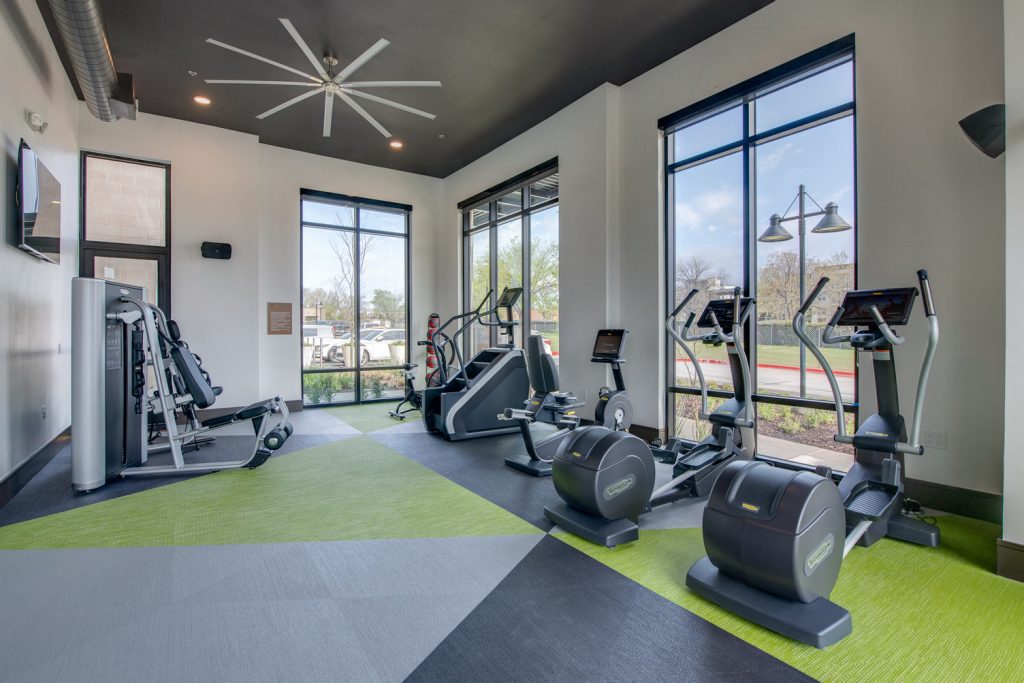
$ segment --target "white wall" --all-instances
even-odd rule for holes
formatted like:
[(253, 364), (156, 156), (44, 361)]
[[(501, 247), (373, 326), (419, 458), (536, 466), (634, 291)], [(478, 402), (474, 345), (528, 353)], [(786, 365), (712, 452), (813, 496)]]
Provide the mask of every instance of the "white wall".
[[(218, 403), (237, 407), (276, 394), (293, 401), (301, 398), (299, 338), (301, 315), (299, 296), (299, 191), (303, 187), (410, 204), (414, 207), (411, 228), (413, 243), (413, 335), (425, 335), (425, 321), (431, 302), (431, 240), (437, 221), (441, 191), (441, 180), (263, 145), (256, 136), (140, 113), (137, 120), (105, 124), (91, 117), (82, 105), (79, 138), (84, 149), (170, 162), (172, 182), (172, 309), (184, 335), (224, 392)], [(293, 336), (266, 336), (266, 302), (293, 302)], [(202, 259), (199, 246), (204, 240), (232, 243), (232, 257), (229, 261)]]
[[(4, 237), (0, 252), (0, 402), (0, 480), (70, 425), (70, 280), (77, 270), (78, 234), (78, 161), (76, 100), (36, 6), (31, 0), (0, 3), (0, 134), (4, 157), (0, 173), (0, 203)], [(38, 154), (41, 162), (55, 175), (62, 187), (61, 265), (57, 266), (35, 260), (11, 245), (15, 209), (13, 203), (19, 141), (24, 138)], [(24, 119), (26, 108), (42, 114), (50, 124), (43, 135), (31, 130)], [(42, 417), (42, 406), (47, 405), (47, 417)]]
[[(268, 395), (284, 392), (290, 397), (298, 397), (300, 391), (299, 330), (292, 336), (266, 336), (266, 302), (292, 302), (297, 316), (300, 310), (299, 289), (299, 188), (307, 188), (406, 204), (413, 206), (410, 222), (411, 272), (411, 309), (410, 334), (412, 340), (425, 339), (427, 317), (435, 309), (434, 252), (442, 243), (437, 242), (438, 218), (442, 193), (442, 181), (436, 178), (400, 172), (260, 144), (261, 155), (260, 216), (260, 308), (259, 312), (261, 393)], [(419, 363), (421, 376), (424, 368), (420, 347), (410, 346), (413, 362)]]
[[(82, 102), (80, 106), (80, 143), (83, 149), (171, 163), (171, 308), (186, 340), (202, 358), (215, 383), (224, 386), (224, 394), (217, 400), (225, 406), (235, 406), (258, 400), (258, 329), (259, 209), (260, 149), (256, 136), (140, 113), (136, 121), (101, 122), (90, 114)], [(232, 243), (231, 261), (201, 259), (200, 243), (206, 240)]]
[[(913, 286), (917, 267), (930, 269), (943, 333), (931, 379), (924, 429), (946, 431), (948, 447), (908, 461), (908, 474), (914, 478), (991, 492), (1001, 491), (1003, 415), (996, 406), (1003, 388), (1003, 164), (977, 153), (956, 126), (960, 117), (1003, 98), (1002, 3), (997, 0), (900, 0), (778, 0), (743, 21), (622, 86), (621, 243), (620, 262), (622, 322), (633, 330), (633, 354), (662, 358), (663, 336), (659, 323), (665, 309), (663, 292), (660, 146), (656, 128), (657, 119), (848, 34), (856, 33), (859, 278), (861, 286)], [(633, 393), (639, 423), (662, 425), (663, 367), (646, 362), (633, 365)], [(898, 359), (902, 406), (909, 420), (918, 366), (926, 337), (919, 306)], [(862, 398), (873, 398), (871, 377), (862, 377)], [(983, 331), (992, 341), (978, 342)]]
[[(611, 171), (617, 152), (618, 89), (605, 84), (533, 128), (445, 179), (442, 223), (436, 251), (436, 275), (441, 308), (446, 312), (459, 309), (462, 253), (461, 225), (457, 203), (555, 156), (559, 159), (560, 187), (560, 377), (563, 388), (571, 390), (588, 402), (583, 415), (592, 416), (598, 388), (608, 383), (607, 367), (589, 362), (596, 330), (616, 324), (611, 302), (615, 300), (614, 283), (616, 259), (608, 239), (617, 229), (616, 179)], [(625, 368), (627, 387), (633, 382), (634, 363)]]
[[(1024, 545), (1024, 450), (1012, 425), (1024, 412), (1024, 397), (1020, 389), (1024, 384), (1024, 360), (1019, 351), (1024, 335), (1024, 321), (1020, 303), (1024, 298), (1024, 277), (1006, 278), (1005, 300), (1006, 336), (1005, 450), (1003, 454), (1004, 474), (1003, 492), (1004, 500), (1003, 539)], [(1005, 258), (1007, 273), (1018, 266), (1024, 257), (1024, 194), (1020, 191), (1024, 184), (1024, 43), (1018, 40), (1005, 40), (1005, 92), (1007, 109), (1006, 194), (1006, 249)], [(1019, 36), (1024, 30), (1024, 3), (1010, 0), (1004, 6), (1006, 35)]]

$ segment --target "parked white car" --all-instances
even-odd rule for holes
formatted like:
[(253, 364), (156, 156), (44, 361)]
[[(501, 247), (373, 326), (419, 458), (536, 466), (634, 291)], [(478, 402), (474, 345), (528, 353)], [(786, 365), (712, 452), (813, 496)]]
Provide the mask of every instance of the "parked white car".
[(390, 347), (397, 344), (405, 344), (406, 334), (404, 329), (374, 329), (363, 331), (360, 336), (360, 350), (362, 363), (366, 364), (375, 361), (385, 361), (390, 363), (392, 359)]
[[(399, 344), (404, 344), (406, 340), (405, 329), (368, 328), (361, 331), (359, 341), (361, 362), (365, 365), (371, 362), (386, 362), (391, 363), (392, 357), (390, 347)], [(352, 338), (350, 333), (346, 333), (339, 337), (325, 342), (322, 351), (322, 356), (326, 362), (345, 364), (345, 347), (352, 346)]]

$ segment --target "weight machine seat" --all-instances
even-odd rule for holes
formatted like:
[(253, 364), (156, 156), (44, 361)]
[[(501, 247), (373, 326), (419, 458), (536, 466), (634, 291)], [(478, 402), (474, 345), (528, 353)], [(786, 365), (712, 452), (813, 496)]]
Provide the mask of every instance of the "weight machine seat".
[(202, 421), (201, 426), (209, 428), (216, 428), (239, 421), (251, 420), (270, 413), (272, 409), (270, 401), (265, 401), (252, 404), (236, 412), (215, 417)]
[(216, 393), (204, 376), (192, 353), (185, 346), (177, 345), (171, 348), (171, 356), (176, 368), (195, 404), (200, 409), (209, 407), (215, 402)]
[(544, 349), (543, 337), (539, 335), (531, 335), (527, 338), (526, 349), (526, 357), (529, 377), (531, 385), (535, 393), (545, 394), (559, 391), (559, 380), (558, 371), (553, 359)]

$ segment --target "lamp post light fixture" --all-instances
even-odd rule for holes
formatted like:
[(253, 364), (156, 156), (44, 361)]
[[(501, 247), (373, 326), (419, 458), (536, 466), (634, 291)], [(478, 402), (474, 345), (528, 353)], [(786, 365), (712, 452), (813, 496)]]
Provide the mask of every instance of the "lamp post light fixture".
[[(790, 209), (794, 202), (798, 204), (798, 214), (791, 216), (781, 216), (777, 213), (770, 216), (768, 228), (758, 237), (758, 241), (767, 243), (787, 241), (793, 239), (793, 235), (786, 230), (782, 223), (798, 220), (799, 254), (799, 299), (802, 305), (805, 298), (806, 241), (806, 219), (821, 216), (820, 222), (810, 231), (817, 234), (839, 232), (851, 229), (851, 225), (838, 215), (838, 206), (836, 202), (828, 202), (823, 209), (807, 192), (805, 186), (801, 184), (797, 195), (791, 203)], [(806, 398), (806, 350), (801, 343), (799, 356), (800, 364), (800, 398)], [(806, 209), (806, 199), (810, 199), (820, 210), (808, 213)]]

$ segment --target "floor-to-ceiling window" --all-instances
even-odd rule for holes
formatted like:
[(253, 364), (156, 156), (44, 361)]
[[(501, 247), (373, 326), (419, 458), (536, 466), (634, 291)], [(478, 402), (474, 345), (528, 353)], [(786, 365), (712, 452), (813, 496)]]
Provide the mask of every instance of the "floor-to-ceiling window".
[(409, 279), (409, 218), (411, 206), (305, 190), (301, 191), (301, 225), (302, 367), (304, 405), (329, 405), (393, 399), (403, 396), (404, 379), (401, 366), (408, 361)]
[[(750, 357), (757, 418), (758, 455), (846, 470), (853, 452), (834, 443), (835, 415), (828, 380), (812, 355), (800, 347), (790, 323), (802, 299), (822, 276), (830, 277), (830, 284), (809, 312), (807, 329), (816, 340), (844, 292), (856, 285), (855, 83), (852, 35), (666, 118), (659, 122), (665, 135), (667, 231), (668, 307), (669, 311), (694, 287), (702, 292), (691, 306), (699, 309), (710, 299), (727, 297), (736, 285), (757, 299), (756, 322), (747, 328), (746, 350)], [(699, 441), (710, 431), (710, 424), (698, 419), (699, 393), (696, 374), (687, 356), (668, 339), (668, 424), (674, 434)], [(710, 388), (712, 407), (732, 393), (726, 349), (697, 343), (694, 350)], [(856, 412), (856, 357), (850, 348), (822, 348), (837, 376), (850, 421)]]
[[(463, 301), (466, 311), (475, 308), (491, 292), (491, 304), (505, 287), (524, 287), (523, 296), (513, 311), (513, 318), (521, 323), (515, 333), (515, 344), (522, 345), (525, 334), (540, 334), (548, 340), (548, 348), (557, 361), (559, 333), (559, 179), (556, 160), (552, 160), (459, 204), (463, 216), (465, 273)], [(465, 350), (471, 353), (503, 341), (497, 339), (498, 329), (474, 324), (466, 333)]]

